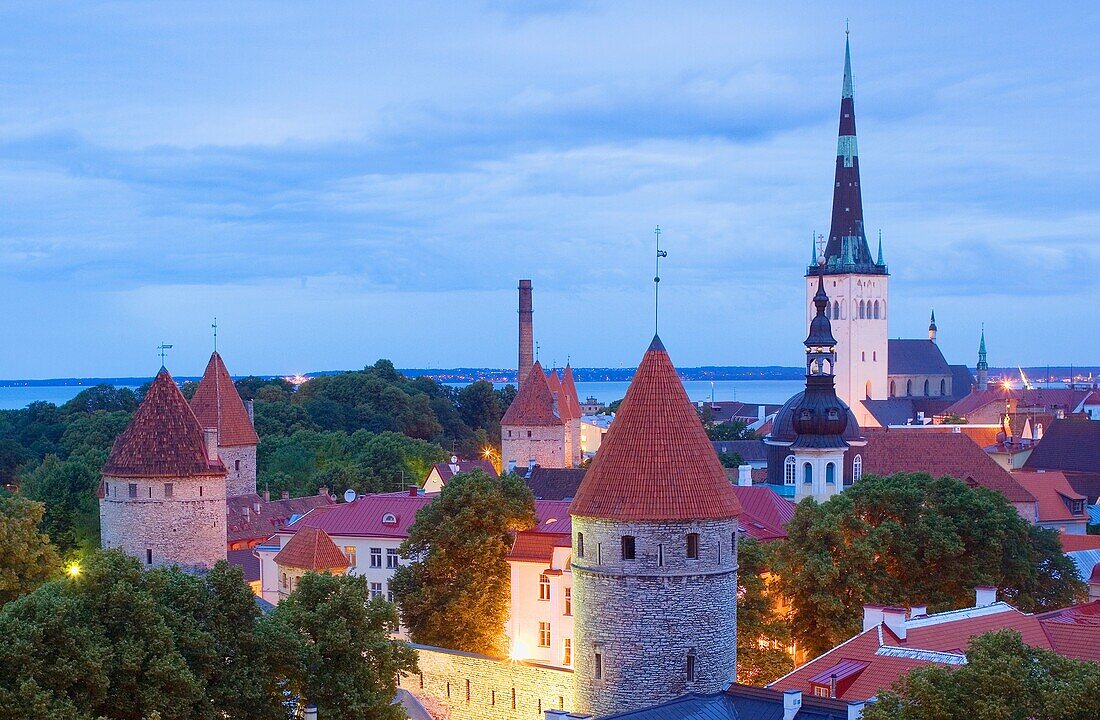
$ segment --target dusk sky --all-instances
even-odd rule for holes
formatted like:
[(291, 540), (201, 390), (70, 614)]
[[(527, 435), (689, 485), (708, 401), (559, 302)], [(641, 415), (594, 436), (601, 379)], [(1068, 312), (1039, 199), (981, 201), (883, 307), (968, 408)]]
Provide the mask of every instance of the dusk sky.
[(899, 15), (888, 2), (746, 7), (741, 3), (533, 3), (6, 3), (0, 9), (0, 290), (7, 326), (0, 378), (153, 375), (160, 341), (176, 345), (167, 364), (176, 375), (200, 374), (211, 349), (210, 320), (218, 316), (220, 347), (233, 374), (351, 369), (388, 356), (398, 367), (515, 366), (517, 279), (533, 278), (536, 333), (543, 361), (588, 366), (634, 366), (652, 337), (653, 226), (663, 228), (661, 335), (677, 365), (799, 365), (805, 332), (803, 276), (813, 232), (828, 233), (846, 17), (850, 19), (860, 163), (868, 236), (882, 230), (891, 293), (890, 337), (924, 337), (933, 306), (946, 359), (972, 365), (984, 320), (992, 365), (1100, 363), (1100, 142), (1100, 5), (909, 2)]

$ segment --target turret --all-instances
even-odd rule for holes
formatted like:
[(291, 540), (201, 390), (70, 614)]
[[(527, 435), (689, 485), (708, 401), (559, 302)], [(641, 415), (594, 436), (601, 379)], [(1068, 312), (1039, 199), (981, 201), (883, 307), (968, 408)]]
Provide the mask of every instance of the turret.
[(930, 341), (935, 342), (936, 340), (937, 329), (935, 317), (934, 309), (932, 309), (930, 323), (928, 330), (928, 336)]
[(978, 355), (978, 360), (976, 368), (977, 372), (977, 390), (981, 391), (986, 389), (988, 384), (988, 370), (987, 353), (984, 332), (984, 323), (981, 332), (981, 336)]
[(243, 402), (219, 353), (215, 351), (211, 356), (203, 376), (190, 402), (190, 406), (202, 427), (216, 429), (218, 455), (227, 469), (227, 493), (229, 497), (257, 494), (257, 448), (259, 440), (253, 425), (252, 414)]

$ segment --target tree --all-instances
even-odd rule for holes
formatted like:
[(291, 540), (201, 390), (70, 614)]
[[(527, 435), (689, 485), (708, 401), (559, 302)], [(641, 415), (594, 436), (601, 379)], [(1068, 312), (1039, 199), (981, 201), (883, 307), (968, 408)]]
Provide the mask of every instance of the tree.
[(0, 495), (0, 606), (34, 589), (58, 572), (60, 563), (56, 549), (51, 545), (49, 537), (38, 529), (45, 510), (43, 504), (20, 496)]
[(734, 452), (723, 452), (718, 454), (718, 457), (723, 467), (730, 468), (736, 468), (745, 463), (744, 460), (740, 453)]
[(1100, 715), (1100, 664), (1068, 659), (1050, 651), (1026, 645), (1017, 631), (1002, 630), (973, 638), (967, 648), (967, 664), (951, 668), (936, 665), (915, 669), (898, 681), (890, 691), (880, 693), (878, 701), (864, 709), (864, 720), (971, 720), (975, 718), (1026, 718), (1030, 720), (1090, 720)]
[(82, 453), (63, 460), (52, 454), (23, 476), (20, 493), (30, 499), (45, 504), (45, 512), (39, 526), (51, 539), (61, 552), (67, 554), (77, 551), (90, 551), (100, 546), (99, 510), (96, 493), (100, 480), (100, 471), (107, 457), (107, 451)]
[(510, 571), (507, 559), (515, 533), (534, 526), (534, 497), (520, 476), (509, 473), (496, 479), (479, 470), (454, 476), (434, 501), (421, 509), (399, 553), (413, 562), (397, 569), (390, 584), (413, 642), (502, 657), (506, 651), (503, 633), (510, 609)]
[(100, 384), (82, 391), (62, 406), (61, 411), (66, 414), (79, 413), (94, 413), (98, 411), (119, 411), (131, 413), (137, 409), (138, 403), (138, 397), (131, 388), (117, 388), (108, 384)]
[(738, 556), (737, 628), (738, 645), (737, 656), (737, 683), (760, 685), (773, 681), (795, 667), (787, 650), (790, 643), (790, 626), (785, 617), (776, 612), (778, 598), (774, 590), (774, 580), (769, 571), (772, 553), (769, 546), (747, 538), (739, 541)]
[(755, 439), (755, 433), (748, 429), (745, 422), (738, 420), (723, 423), (709, 422), (703, 422), (708, 436), (713, 441), (724, 441), (748, 439)]
[(479, 380), (461, 389), (458, 395), (458, 407), (461, 418), (472, 429), (485, 429), (490, 435), (499, 437), (500, 429), (500, 420), (504, 412), (500, 396), (489, 381)]
[(374, 720), (399, 720), (404, 717), (403, 709), (393, 704), (398, 674), (416, 671), (416, 653), (405, 644), (388, 637), (397, 627), (397, 616), (393, 605), (379, 598), (370, 599), (366, 578), (359, 576), (336, 576), (308, 572), (293, 592), (279, 603), (271, 615), (271, 622), (281, 630), (280, 635), (293, 659), (287, 671), (287, 689), (304, 702), (316, 704), (319, 716), (328, 720), (347, 720), (370, 717)]
[(1084, 586), (1047, 531), (1031, 527), (999, 493), (982, 488), (971, 488), (956, 479), (904, 473), (884, 478), (865, 475), (860, 482), (820, 506), (811, 499), (803, 500), (787, 527), (788, 539), (778, 544), (775, 569), (783, 596), (790, 599), (794, 610), (791, 620), (795, 641), (812, 652), (823, 652), (859, 631), (861, 606), (868, 603), (927, 604), (933, 612), (971, 605), (975, 585), (996, 585), (1004, 597), (1026, 611), (1063, 606), (1084, 595)]
[(943, 417), (942, 424), (959, 425), (968, 423), (967, 419), (955, 413), (948, 413)]

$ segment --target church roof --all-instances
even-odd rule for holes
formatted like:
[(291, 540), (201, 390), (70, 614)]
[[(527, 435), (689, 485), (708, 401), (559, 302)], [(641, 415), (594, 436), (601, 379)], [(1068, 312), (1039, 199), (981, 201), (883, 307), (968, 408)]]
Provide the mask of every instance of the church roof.
[(553, 396), (545, 374), (539, 362), (535, 361), (528, 375), (522, 383), (518, 393), (509, 406), (501, 421), (501, 426), (556, 426), (562, 424), (562, 418), (554, 410)]
[(952, 370), (944, 358), (941, 351), (936, 343), (927, 339), (888, 339), (888, 375), (953, 375)]
[(655, 336), (630, 385), (619, 411), (574, 498), (570, 512), (577, 516), (633, 521), (728, 519), (741, 514), (741, 506), (660, 339)]
[(162, 367), (147, 392), (129, 424), (115, 441), (103, 470), (104, 475), (119, 477), (186, 477), (202, 475), (224, 475), (226, 471), (220, 460), (208, 461), (203, 429), (168, 371)]
[(247, 411), (219, 353), (215, 351), (211, 356), (203, 376), (189, 404), (203, 428), (215, 427), (218, 429), (218, 444), (223, 447), (257, 445), (259, 440), (248, 415)]
[(322, 571), (348, 568), (349, 564), (348, 560), (324, 530), (311, 527), (305, 527), (295, 533), (281, 550), (275, 555), (274, 560), (277, 565), (307, 570)]

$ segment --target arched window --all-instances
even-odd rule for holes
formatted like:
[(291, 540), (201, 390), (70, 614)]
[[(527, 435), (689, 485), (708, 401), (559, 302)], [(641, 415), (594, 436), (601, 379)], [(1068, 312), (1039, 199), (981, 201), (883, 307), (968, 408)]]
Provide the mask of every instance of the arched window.
[(940, 385), (940, 389), (939, 396), (946, 396), (946, 380), (941, 378)]
[(895, 397), (896, 395), (896, 388), (895, 381), (891, 380), (890, 382), (890, 386), (889, 387), (890, 391), (889, 393), (891, 397)]
[(906, 395), (908, 396), (912, 396), (912, 381), (913, 380), (909, 379), (906, 382)]
[(835, 484), (835, 463), (829, 462), (826, 467), (826, 482), (830, 484)]
[(864, 319), (865, 315), (865, 305), (863, 300), (860, 300), (859, 305), (858, 315), (859, 319)]
[(926, 379), (924, 382), (924, 386), (923, 388), (924, 392), (924, 396), (928, 396), (929, 394), (929, 380)]
[(796, 461), (794, 455), (788, 455), (784, 461), (784, 485), (796, 485)]
[(879, 303), (876, 299), (873, 306), (873, 315), (874, 319), (879, 319), (880, 313)]
[(865, 395), (866, 399), (871, 399), (872, 384), (870, 380), (867, 380), (865, 387)]
[(807, 462), (803, 464), (804, 483), (808, 484), (812, 483), (812, 468), (811, 464)]
[(852, 476), (853, 482), (860, 481), (862, 474), (862, 459), (861, 455), (856, 455), (853, 461), (852, 470)]
[(840, 306), (839, 301), (834, 301), (833, 308), (833, 319), (840, 319)]
[(886, 304), (884, 299), (881, 304), (881, 316), (884, 320), (886, 317), (886, 308), (885, 306)]

